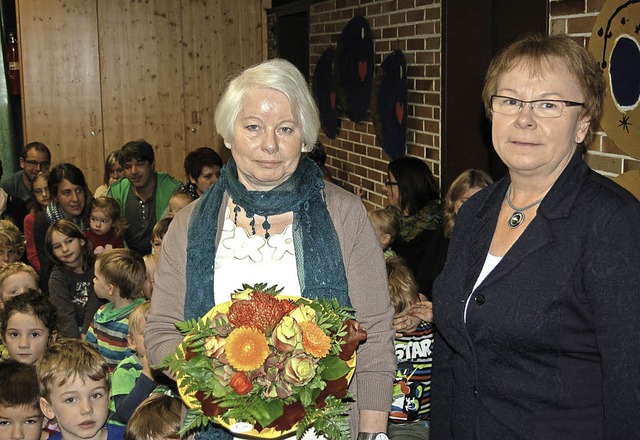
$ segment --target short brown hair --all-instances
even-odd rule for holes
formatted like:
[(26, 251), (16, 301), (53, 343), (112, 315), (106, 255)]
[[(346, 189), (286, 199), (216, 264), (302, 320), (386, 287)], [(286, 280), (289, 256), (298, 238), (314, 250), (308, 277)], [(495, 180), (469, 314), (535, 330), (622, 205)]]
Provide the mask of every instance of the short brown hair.
[(592, 141), (594, 133), (598, 126), (603, 111), (605, 84), (602, 72), (593, 56), (583, 47), (566, 35), (553, 35), (529, 34), (517, 40), (497, 55), (491, 62), (486, 75), (484, 88), (482, 94), (486, 114), (491, 120), (491, 96), (496, 94), (499, 80), (501, 76), (515, 67), (521, 62), (527, 63), (535, 71), (540, 71), (544, 63), (556, 58), (562, 61), (574, 76), (579, 85), (584, 96), (584, 105), (582, 115), (590, 120), (589, 128), (582, 144), (587, 145)]
[(395, 310), (396, 314), (401, 312), (409, 306), (419, 302), (419, 287), (413, 275), (402, 258), (398, 256), (394, 256), (387, 259), (386, 264), (389, 291), (391, 303)]
[(159, 220), (154, 226), (152, 232), (152, 238), (158, 238), (162, 240), (166, 234), (168, 230), (170, 223), (174, 219), (170, 217), (166, 217)]
[(37, 366), (37, 370), (41, 396), (48, 400), (54, 386), (61, 386), (77, 377), (84, 379), (88, 378), (94, 381), (106, 380), (107, 389), (110, 390), (110, 380), (108, 364), (97, 348), (88, 342), (77, 339), (64, 338), (57, 341), (50, 345)]
[(141, 297), (141, 292), (142, 286), (146, 278), (146, 269), (143, 258), (135, 252), (127, 248), (118, 248), (105, 251), (99, 255), (96, 262), (99, 266), (100, 273), (108, 284), (112, 284), (118, 288), (121, 297), (127, 299), (135, 299)]
[(24, 253), (25, 247), (25, 241), (22, 234), (17, 226), (11, 220), (2, 219), (0, 222), (0, 246), (11, 248), (15, 249), (18, 255), (18, 259), (20, 259)]
[(163, 394), (153, 394), (144, 400), (132, 415), (127, 425), (124, 438), (127, 440), (148, 440), (171, 439), (180, 439), (179, 431), (181, 427), (181, 418), (182, 404), (180, 399), (171, 395)]

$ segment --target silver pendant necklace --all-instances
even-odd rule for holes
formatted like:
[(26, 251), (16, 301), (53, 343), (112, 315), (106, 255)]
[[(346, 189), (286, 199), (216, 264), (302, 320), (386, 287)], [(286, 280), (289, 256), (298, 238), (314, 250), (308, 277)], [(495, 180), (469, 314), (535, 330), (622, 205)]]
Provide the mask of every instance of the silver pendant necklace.
[(508, 219), (507, 224), (509, 228), (514, 229), (520, 226), (524, 222), (525, 218), (524, 212), (540, 203), (544, 198), (544, 196), (532, 203), (522, 208), (515, 207), (511, 200), (511, 189), (512, 187), (510, 183), (507, 192), (507, 202), (510, 208), (515, 211), (510, 215)]

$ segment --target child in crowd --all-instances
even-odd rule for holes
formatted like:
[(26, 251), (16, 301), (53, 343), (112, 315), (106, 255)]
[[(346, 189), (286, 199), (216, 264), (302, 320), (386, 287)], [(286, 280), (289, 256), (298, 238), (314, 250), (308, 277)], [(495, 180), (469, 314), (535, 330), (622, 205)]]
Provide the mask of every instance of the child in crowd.
[[(391, 440), (418, 439), (429, 439), (430, 400), (432, 355), (434, 332), (431, 316), (421, 316), (423, 320), (414, 332), (400, 335), (395, 337), (395, 350), (397, 358), (398, 366), (393, 392), (393, 398), (388, 427), (388, 435)], [(400, 257), (395, 256), (387, 259), (387, 271), (391, 303), (397, 315), (413, 305), (421, 302), (417, 283), (411, 272)]]
[(449, 239), (452, 235), (457, 214), (462, 205), (471, 197), (481, 190), (493, 183), (492, 179), (485, 171), (474, 169), (467, 169), (460, 174), (452, 183), (448, 190), (444, 201), (443, 220), (443, 230), (445, 238)]
[(128, 347), (134, 354), (128, 357), (119, 363), (112, 377), (112, 385), (111, 408), (114, 413), (111, 418), (112, 422), (126, 424), (131, 417), (134, 411), (150, 394), (155, 388), (157, 384), (147, 357), (144, 345), (143, 333), (146, 327), (146, 321), (150, 306), (150, 301), (145, 301), (136, 307), (129, 317)]
[(146, 277), (146, 271), (143, 259), (136, 253), (129, 249), (113, 249), (102, 253), (98, 258), (95, 265), (94, 291), (98, 297), (109, 302), (98, 309), (86, 335), (86, 341), (96, 345), (108, 363), (110, 372), (114, 370), (120, 361), (130, 356), (127, 337), (128, 333), (129, 315), (144, 299), (140, 297), (142, 293), (142, 287)]
[(6, 265), (0, 268), (0, 309), (7, 300), (22, 293), (30, 289), (39, 290), (38, 285), (38, 275), (33, 267), (21, 262), (15, 262)]
[(47, 232), (45, 240), (45, 250), (53, 268), (48, 284), (50, 300), (57, 310), (58, 318), (59, 335), (63, 337), (74, 338), (84, 337), (101, 303), (95, 294), (93, 288), (94, 266), (94, 256), (91, 248), (91, 244), (80, 228), (71, 221), (59, 220), (50, 226)]
[(0, 439), (43, 440), (49, 437), (48, 433), (43, 431), (44, 417), (40, 408), (39, 401), (40, 395), (36, 370), (34, 366), (9, 360), (0, 363)]
[(181, 427), (181, 416), (182, 404), (180, 399), (174, 396), (167, 394), (154, 394), (146, 399), (136, 410), (133, 414), (126, 428), (125, 435), (125, 440), (157, 440), (178, 439), (182, 438), (178, 433)]
[(191, 195), (185, 192), (181, 191), (177, 191), (170, 197), (169, 202), (169, 210), (168, 214), (170, 218), (173, 218), (177, 213), (179, 211), (190, 203), (194, 200)]
[(110, 153), (105, 161), (103, 184), (96, 189), (94, 193), (95, 198), (106, 196), (108, 189), (109, 185), (115, 182), (124, 176), (124, 171), (123, 166), (119, 164), (118, 159), (118, 150), (117, 150)]
[(152, 252), (155, 258), (157, 259), (161, 253), (162, 249), (162, 241), (167, 232), (172, 219), (171, 217), (169, 217), (160, 219), (154, 226), (152, 232)]
[(385, 209), (375, 209), (367, 213), (372, 224), (377, 237), (384, 253), (385, 259), (395, 256), (395, 252), (391, 249), (391, 245), (397, 237), (399, 230), (399, 220), (392, 210)]
[(22, 234), (17, 226), (11, 220), (2, 219), (0, 222), (0, 267), (13, 262), (19, 261), (25, 251), (25, 244)]
[(123, 237), (126, 227), (126, 223), (121, 216), (120, 206), (117, 201), (104, 195), (103, 197), (94, 198), (91, 202), (90, 211), (90, 228), (85, 232), (91, 243), (94, 254), (99, 255), (104, 251), (116, 248), (124, 248), (124, 242)]
[[(2, 311), (4, 304), (11, 298), (21, 294), (30, 289), (34, 289), (39, 290), (38, 285), (38, 275), (32, 267), (20, 262), (14, 262), (0, 267), (0, 311)], [(5, 357), (9, 356), (8, 352), (1, 340), (0, 342), (0, 356)]]
[(155, 282), (155, 274), (157, 266), (157, 260), (153, 254), (148, 254), (143, 257), (145, 263), (146, 273), (146, 278), (142, 288), (143, 296), (147, 299), (151, 299), (153, 293), (153, 289)]
[(37, 366), (37, 370), (41, 396), (40, 401), (42, 411), (47, 418), (57, 420), (60, 432), (52, 436), (50, 440), (101, 439), (102, 440), (122, 440), (125, 428), (107, 423), (110, 386), (110, 381), (108, 365), (95, 347), (85, 341), (74, 339), (64, 339), (52, 344)]
[(26, 244), (26, 248), (27, 258), (30, 264), (39, 272), (41, 268), (37, 253), (34, 237), (33, 229), (36, 216), (45, 210), (49, 203), (50, 199), (50, 195), (48, 186), (49, 174), (48, 170), (38, 173), (32, 184), (32, 189), (36, 202), (30, 212), (24, 219), (23, 228)]
[(49, 345), (57, 339), (57, 319), (55, 309), (42, 293), (34, 289), (29, 289), (25, 292), (8, 300), (0, 314), (0, 325), (2, 338), (7, 349), (9, 358), (22, 363), (35, 364), (41, 359)]

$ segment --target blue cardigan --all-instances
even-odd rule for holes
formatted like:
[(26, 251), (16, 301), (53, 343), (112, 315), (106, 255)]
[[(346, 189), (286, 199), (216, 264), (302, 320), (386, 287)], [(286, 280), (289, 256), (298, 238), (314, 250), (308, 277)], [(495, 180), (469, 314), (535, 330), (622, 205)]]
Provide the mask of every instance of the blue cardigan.
[[(439, 335), (435, 343), (432, 394), (432, 439), (628, 439), (640, 437), (640, 202), (612, 181), (590, 170), (577, 153), (551, 189), (539, 207), (535, 218), (493, 271), (471, 292), (488, 252), (501, 206), (510, 180), (508, 176), (466, 202), (458, 217), (446, 264), (434, 287), (434, 314)], [(466, 324), (463, 320), (465, 305), (470, 295)]]

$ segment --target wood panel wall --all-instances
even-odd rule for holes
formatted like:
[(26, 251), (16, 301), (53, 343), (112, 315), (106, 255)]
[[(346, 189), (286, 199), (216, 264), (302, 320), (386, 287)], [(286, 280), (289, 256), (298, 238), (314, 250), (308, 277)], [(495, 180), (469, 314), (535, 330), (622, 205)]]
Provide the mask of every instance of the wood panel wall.
[(149, 141), (156, 149), (156, 169), (167, 172), (184, 181), (183, 158), (187, 152), (204, 145), (212, 146), (225, 158), (229, 154), (217, 137), (212, 116), (227, 77), (266, 58), (266, 9), (271, 7), (270, 0), (50, 0), (16, 0), (23, 76), (23, 113), (25, 142), (42, 141), (52, 149), (54, 163), (66, 161), (76, 164), (84, 171), (91, 189), (102, 184), (104, 157), (128, 141), (143, 138)]
[(23, 117), (24, 138), (25, 144), (34, 141), (42, 141), (51, 148), (55, 162), (70, 162), (81, 165), (87, 177), (91, 176), (93, 184), (100, 180), (103, 172), (104, 154), (102, 131), (101, 97), (98, 40), (98, 30), (96, 2), (83, 0), (48, 0), (45, 8), (41, 0), (21, 0), (17, 3), (19, 40), (21, 46)]

